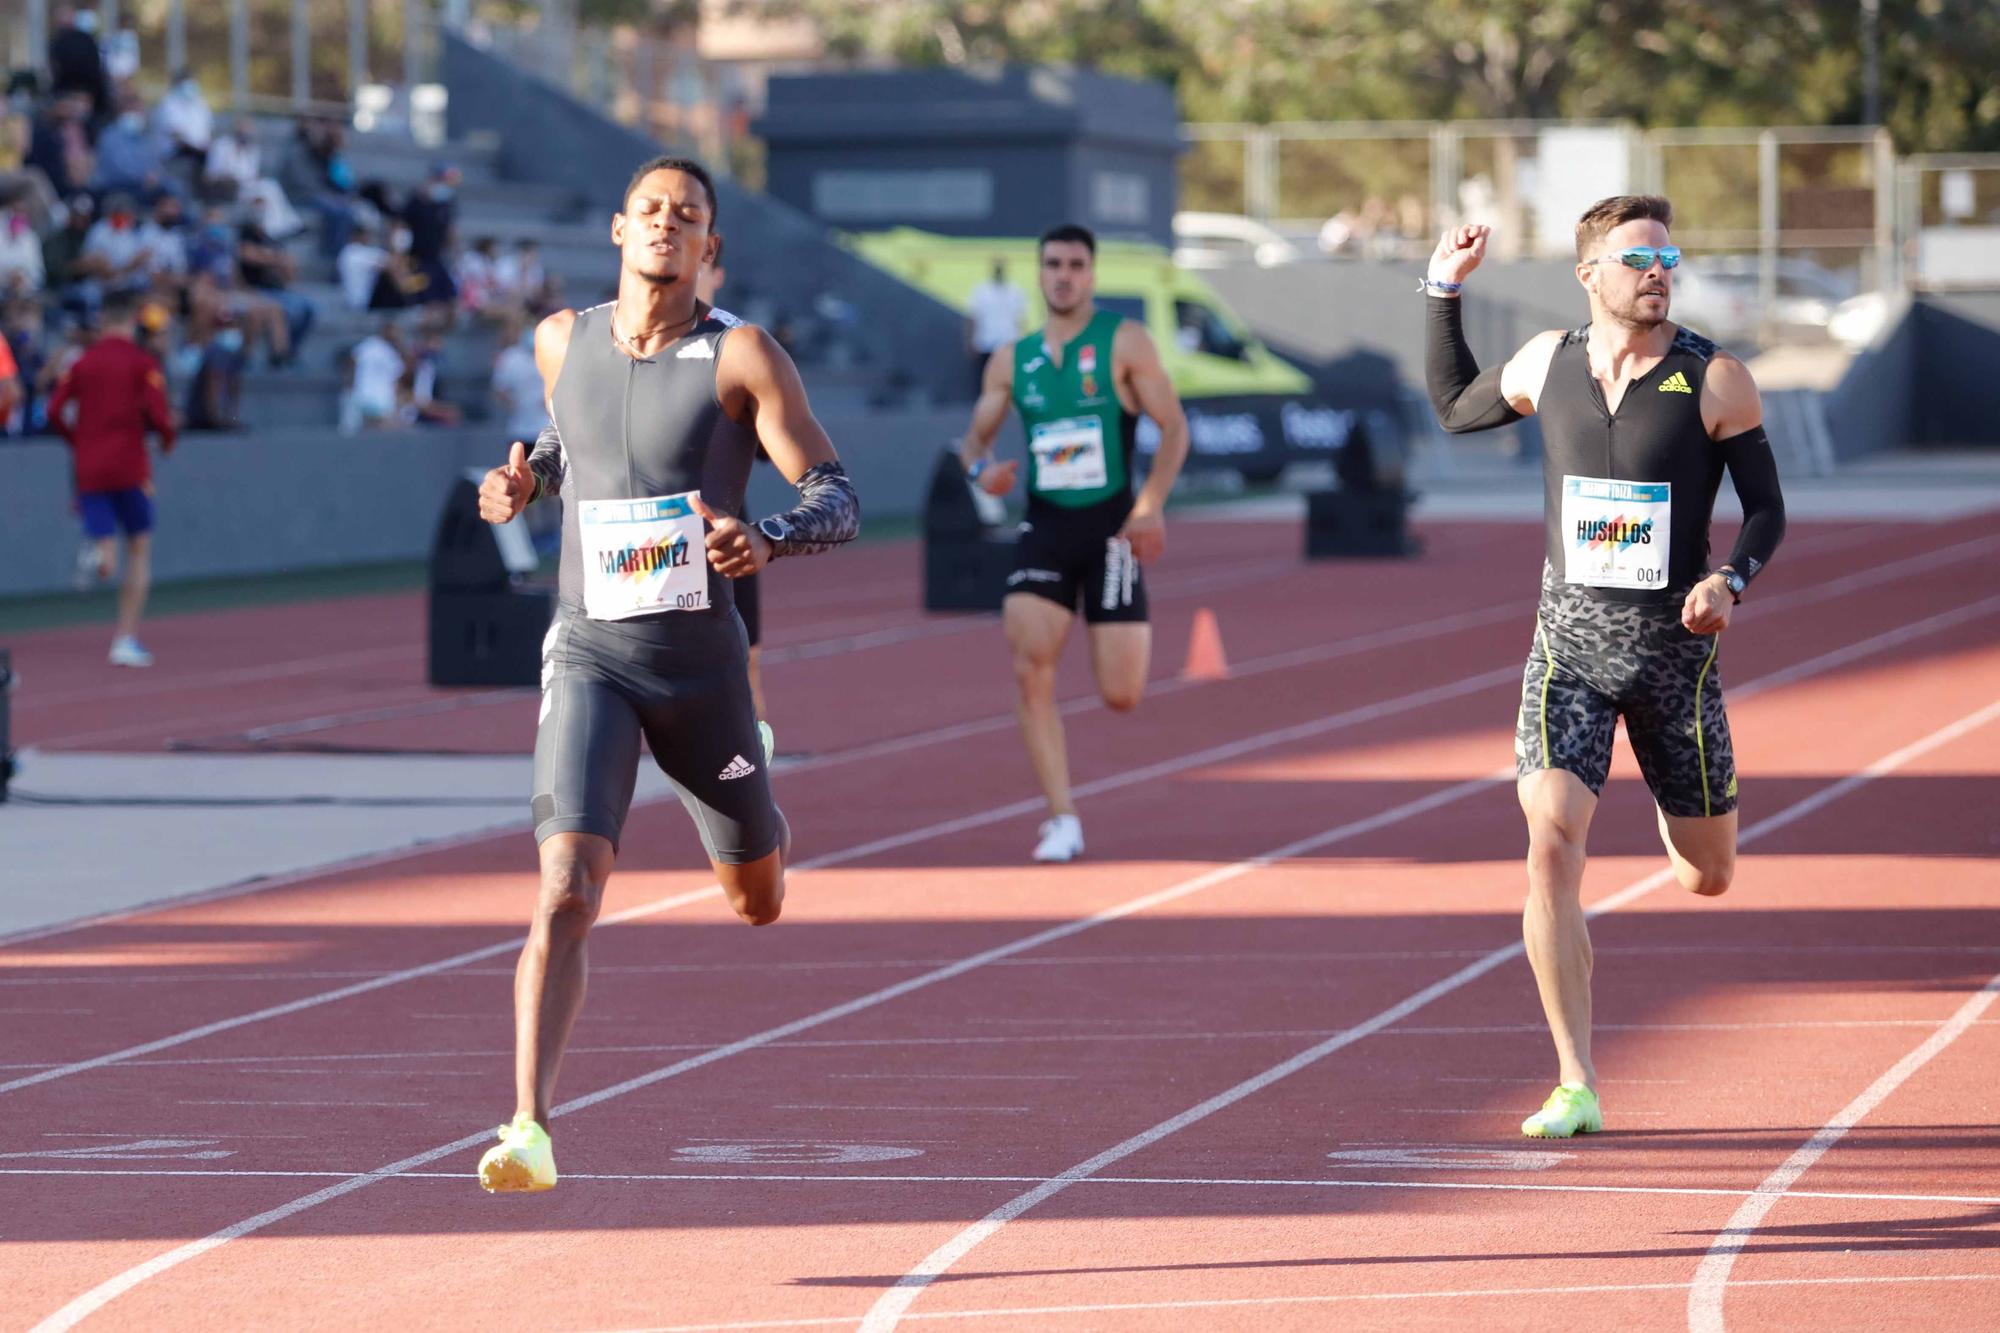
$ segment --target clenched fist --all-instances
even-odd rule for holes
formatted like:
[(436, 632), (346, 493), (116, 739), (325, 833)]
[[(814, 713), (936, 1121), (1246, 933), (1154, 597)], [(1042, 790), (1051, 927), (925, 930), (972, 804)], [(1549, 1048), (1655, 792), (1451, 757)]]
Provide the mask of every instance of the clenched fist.
[(1444, 232), (1428, 264), (1427, 277), (1433, 281), (1460, 283), (1477, 268), (1484, 256), (1491, 229), (1485, 225), (1468, 224), (1449, 229)]

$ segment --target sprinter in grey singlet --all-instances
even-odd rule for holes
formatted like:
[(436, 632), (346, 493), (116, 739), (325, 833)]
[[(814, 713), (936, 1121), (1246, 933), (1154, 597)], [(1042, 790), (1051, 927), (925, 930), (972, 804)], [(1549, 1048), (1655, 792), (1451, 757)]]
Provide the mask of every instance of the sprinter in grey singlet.
[[(788, 356), (767, 333), (697, 302), (696, 277), (718, 243), (715, 186), (698, 163), (662, 157), (638, 169), (611, 230), (622, 257), (617, 300), (580, 312), (562, 311), (541, 322), (535, 344), (553, 422), (529, 451), (523, 442), (482, 483), (481, 515), (505, 523), (536, 499), (558, 497), (563, 510), (559, 610), (546, 642), (532, 794), (542, 890), (515, 981), (517, 1112), (480, 1164), (480, 1183), (491, 1192), (550, 1189), (557, 1179), (547, 1127), (561, 1055), (584, 995), (586, 935), (597, 915), (631, 805), (642, 738), (682, 798), (731, 907), (751, 925), (775, 922), (783, 900), (789, 833), (774, 803), (747, 675), (745, 634), (730, 587), (777, 557), (817, 554), (854, 537), (859, 505)], [(801, 492), (799, 506), (751, 525), (738, 518), (752, 459), (759, 445)]]

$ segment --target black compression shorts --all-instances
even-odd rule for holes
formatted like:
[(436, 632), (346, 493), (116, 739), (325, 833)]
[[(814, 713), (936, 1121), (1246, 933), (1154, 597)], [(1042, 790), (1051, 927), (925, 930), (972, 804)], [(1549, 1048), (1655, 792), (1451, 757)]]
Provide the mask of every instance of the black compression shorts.
[(747, 645), (737, 616), (726, 613), (685, 613), (628, 625), (595, 621), (566, 606), (559, 612), (544, 644), (542, 701), (533, 770), (533, 810), (537, 843), (562, 831), (597, 833), (617, 845), (633, 797), (642, 736), (689, 811), (711, 860), (730, 865), (756, 861), (780, 846), (782, 820), (774, 803), (747, 678)]
[(1035, 594), (1075, 612), (1080, 599), (1086, 623), (1147, 623), (1148, 603), (1142, 572), (1128, 542), (1118, 535), (1130, 506), (1129, 498), (1120, 497), (1122, 504), (1067, 511), (1050, 506), (1033, 506), (1019, 530), (1014, 569), (1007, 581), (1006, 592)]
[(1599, 794), (1608, 775), (1617, 720), (1623, 715), (1634, 756), (1661, 811), (1676, 817), (1719, 816), (1737, 808), (1737, 780), (1717, 658), (1720, 636), (1691, 634), (1680, 622), (1681, 596), (1656, 605), (1614, 602), (1587, 596), (1545, 566), (1536, 636), (1526, 664), (1516, 738), (1517, 771), (1523, 775), (1551, 767), (1571, 772)]

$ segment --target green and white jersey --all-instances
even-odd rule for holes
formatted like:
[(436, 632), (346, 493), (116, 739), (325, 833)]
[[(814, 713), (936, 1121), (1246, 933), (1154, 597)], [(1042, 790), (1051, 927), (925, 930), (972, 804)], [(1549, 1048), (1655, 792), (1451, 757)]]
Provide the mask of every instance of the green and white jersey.
[(1061, 351), (1061, 364), (1052, 357), (1042, 333), (1018, 339), (1013, 348), (1013, 402), (1022, 417), (1029, 445), (1029, 500), (1068, 509), (1091, 507), (1131, 493), (1137, 421), (1120, 403), (1113, 380), (1113, 343), (1124, 316), (1101, 309)]

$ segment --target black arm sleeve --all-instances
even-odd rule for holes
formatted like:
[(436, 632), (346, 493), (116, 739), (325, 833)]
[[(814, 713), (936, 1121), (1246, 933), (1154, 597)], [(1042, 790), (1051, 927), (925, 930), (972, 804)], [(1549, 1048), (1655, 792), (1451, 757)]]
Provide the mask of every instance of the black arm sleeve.
[(1522, 415), (1506, 402), (1500, 392), (1501, 367), (1481, 372), (1463, 333), (1461, 301), (1456, 298), (1427, 297), (1426, 344), (1426, 381), (1433, 408), (1441, 425), (1449, 433), (1458, 434), (1499, 427), (1522, 419)]
[(841, 463), (831, 460), (811, 467), (794, 483), (801, 497), (799, 505), (784, 513), (760, 521), (756, 526), (773, 544), (773, 557), (818, 554), (851, 540), (859, 533), (860, 515), (859, 499)]
[(528, 457), (527, 464), (536, 481), (535, 489), (530, 501), (559, 495), (566, 470), (566, 460), (559, 432), (552, 422), (540, 432)]
[(1745, 516), (1728, 562), (1748, 583), (1771, 559), (1786, 531), (1786, 515), (1775, 459), (1765, 430), (1761, 425), (1718, 442)]

